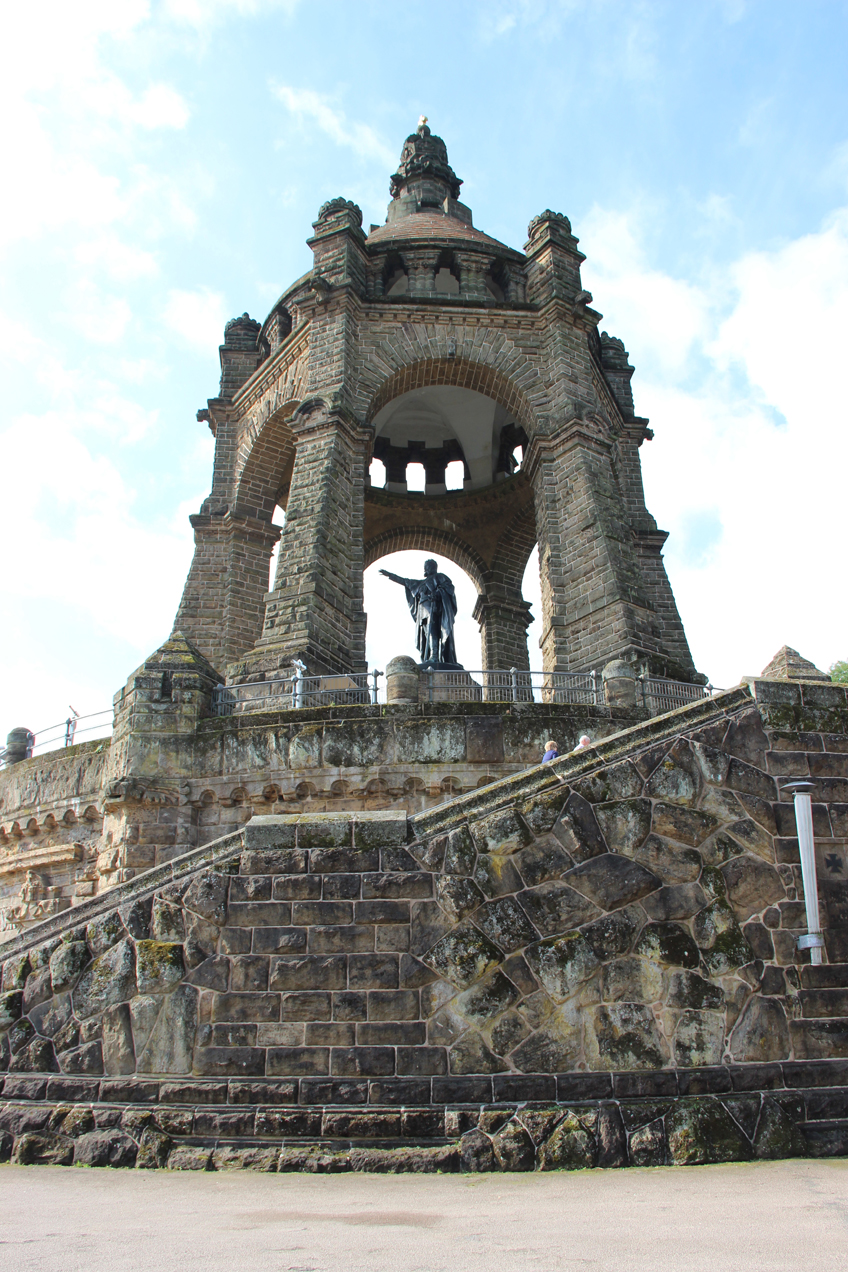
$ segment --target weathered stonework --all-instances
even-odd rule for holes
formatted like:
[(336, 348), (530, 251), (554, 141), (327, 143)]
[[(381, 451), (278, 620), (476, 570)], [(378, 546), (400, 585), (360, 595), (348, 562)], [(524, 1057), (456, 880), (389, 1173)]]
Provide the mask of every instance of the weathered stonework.
[[(848, 941), (844, 919), (848, 868), (848, 708), (844, 688), (759, 682), (621, 732), (588, 751), (512, 776), (409, 817), (403, 811), (265, 816), (46, 921), (1, 947), (0, 1046), (5, 1070), (0, 1145), (17, 1160), (213, 1169), (551, 1169), (844, 1153), (848, 1147)], [(805, 921), (792, 806), (779, 781), (786, 776), (811, 776), (828, 965), (812, 968), (795, 946)]]
[[(192, 521), (197, 548), (175, 624), (231, 682), (260, 678), (300, 657), (313, 673), (365, 670), (362, 569), (386, 553), (413, 546), (441, 554), (466, 569), (477, 587), (484, 667), (528, 667), (526, 628), (533, 621), (520, 590), (525, 566), (536, 542), (540, 550), (543, 613), (536, 633), (547, 670), (597, 670), (616, 656), (651, 674), (691, 680), (696, 674), (661, 558), (665, 535), (645, 508), (638, 449), (651, 432), (634, 412), (630, 368), (623, 342), (596, 330), (600, 319), (579, 279), (583, 256), (566, 217), (547, 211), (531, 220), (523, 254), (474, 229), (442, 141), (424, 125), (406, 141), (385, 225), (363, 232), (361, 209), (341, 197), (323, 204), (313, 227), (314, 268), (284, 293), (261, 326), (246, 315), (226, 325), (220, 391), (199, 414), (216, 436), (212, 491)], [(467, 412), (485, 408), (475, 427), (438, 423), (439, 410), (464, 393)], [(276, 505), (286, 510), (275, 582), (267, 593), (269, 556), (279, 532), (271, 521)], [(412, 459), (426, 466), (426, 494), (407, 492), (405, 466)], [(464, 463), (464, 490), (447, 492), (444, 467), (453, 458)], [(388, 465), (386, 490), (371, 489), (368, 468), (374, 454)], [(393, 430), (386, 417), (405, 403), (416, 409)], [(522, 469), (516, 473), (515, 446), (523, 447)]]

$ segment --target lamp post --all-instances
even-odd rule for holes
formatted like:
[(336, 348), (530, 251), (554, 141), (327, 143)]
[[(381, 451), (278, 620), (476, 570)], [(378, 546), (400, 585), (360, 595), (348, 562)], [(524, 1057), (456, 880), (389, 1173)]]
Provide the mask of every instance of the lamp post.
[(797, 938), (797, 949), (810, 949), (811, 964), (822, 964), (822, 950), (824, 943), (820, 925), (811, 801), (811, 791), (815, 789), (815, 782), (799, 780), (784, 784), (782, 789), (793, 792), (795, 816), (801, 863), (808, 933)]

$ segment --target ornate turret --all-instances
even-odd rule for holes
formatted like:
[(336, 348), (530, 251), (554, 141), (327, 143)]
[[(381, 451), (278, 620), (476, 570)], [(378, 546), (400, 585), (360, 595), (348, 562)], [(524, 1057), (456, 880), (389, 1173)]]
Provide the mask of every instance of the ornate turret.
[(409, 136), (405, 141), (397, 171), (391, 177), (390, 191), (392, 198), (387, 217), (389, 222), (423, 211), (439, 211), (471, 225), (471, 211), (457, 201), (462, 181), (456, 175), (449, 163), (446, 145), (441, 138), (432, 134), (427, 124), (427, 116), (421, 116), (416, 133)]

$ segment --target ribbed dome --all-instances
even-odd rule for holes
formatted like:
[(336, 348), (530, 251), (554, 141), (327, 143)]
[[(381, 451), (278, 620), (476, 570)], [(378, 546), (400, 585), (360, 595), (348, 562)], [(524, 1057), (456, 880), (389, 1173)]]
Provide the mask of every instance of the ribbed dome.
[(514, 250), (455, 217), (440, 212), (428, 210), (413, 213), (372, 230), (368, 236), (368, 244), (407, 242), (419, 239), (431, 241), (468, 243), (503, 252), (513, 252)]

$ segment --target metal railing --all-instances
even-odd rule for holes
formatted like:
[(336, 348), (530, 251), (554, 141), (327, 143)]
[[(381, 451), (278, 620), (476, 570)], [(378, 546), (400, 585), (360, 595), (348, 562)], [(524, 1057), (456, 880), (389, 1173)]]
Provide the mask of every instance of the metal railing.
[(213, 691), (212, 706), (213, 716), (228, 716), (245, 712), (341, 705), (376, 705), (378, 701), (378, 678), (384, 674), (376, 669), (366, 673), (341, 673), (319, 676), (308, 676), (296, 667), (291, 673), (280, 677), (246, 684), (228, 686), (220, 685)]
[[(113, 711), (111, 707), (104, 710), (86, 715), (74, 715), (35, 733), (33, 744), (28, 749), (30, 755), (43, 751), (55, 750), (73, 745), (94, 732), (101, 736), (111, 735)], [(80, 727), (82, 721), (96, 722)]]
[(663, 714), (693, 702), (712, 697), (717, 692), (712, 685), (698, 685), (690, 683), (658, 678), (639, 677), (637, 681), (637, 704), (641, 703), (651, 716)]
[(478, 671), (448, 671), (426, 670), (421, 673), (421, 683), (425, 700), (431, 702), (525, 702), (529, 703), (595, 705), (603, 696), (595, 672), (540, 672), (490, 669)]

